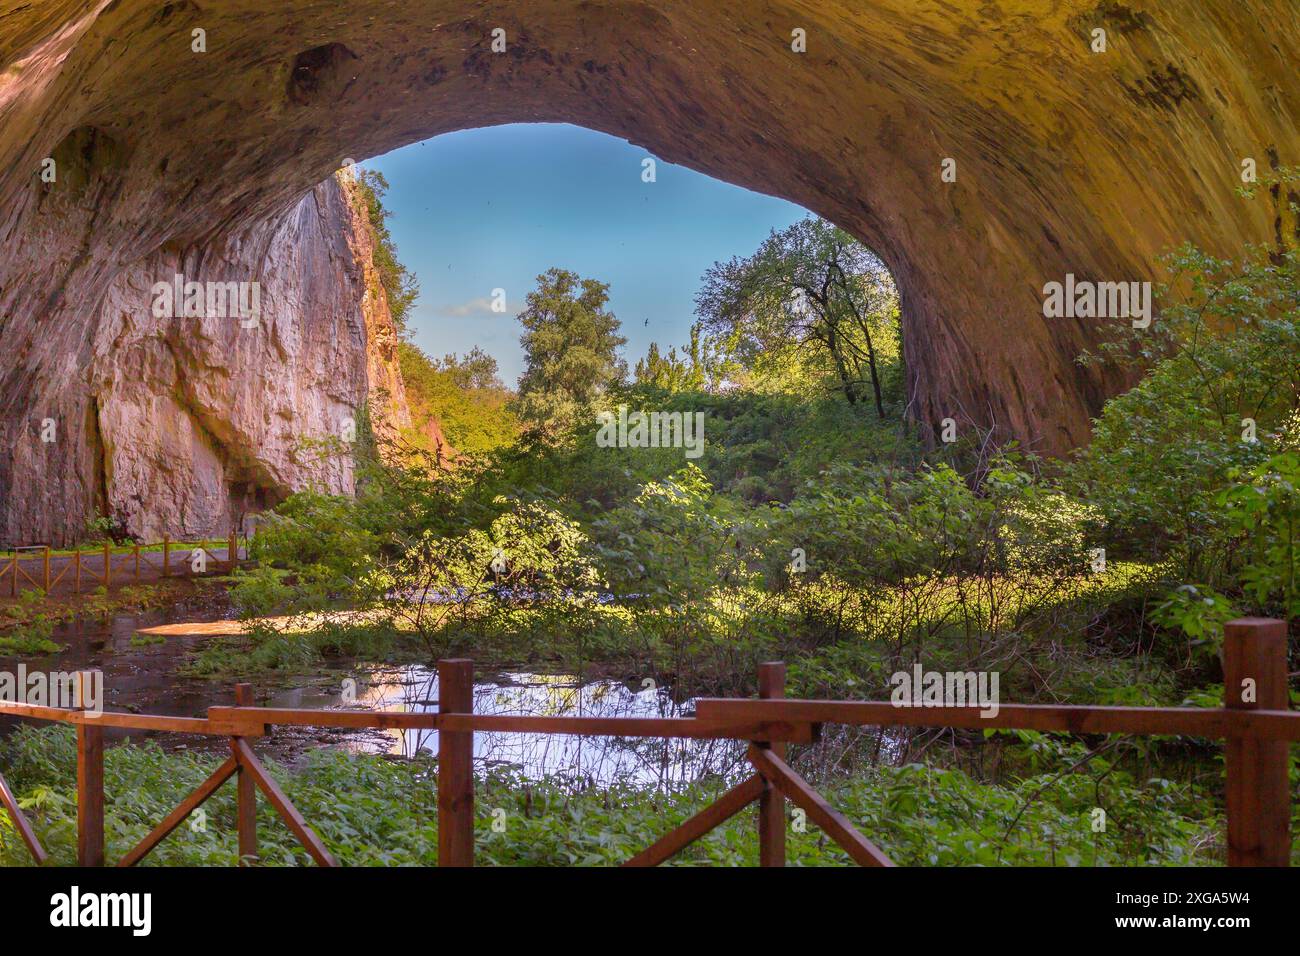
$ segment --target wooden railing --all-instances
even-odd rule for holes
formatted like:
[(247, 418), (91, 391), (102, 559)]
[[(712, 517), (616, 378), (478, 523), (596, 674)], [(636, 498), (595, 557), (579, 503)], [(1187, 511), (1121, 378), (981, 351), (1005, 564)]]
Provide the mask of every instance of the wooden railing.
[[(1080, 734), (1183, 735), (1225, 739), (1227, 862), (1234, 866), (1287, 866), (1290, 859), (1288, 747), (1300, 738), (1300, 714), (1288, 708), (1286, 625), (1282, 621), (1243, 619), (1226, 624), (1224, 648), (1225, 708), (1001, 705), (995, 717), (982, 717), (979, 707), (901, 707), (882, 702), (784, 699), (784, 664), (771, 663), (760, 666), (758, 699), (700, 699), (691, 718), (548, 717), (474, 714), (471, 660), (439, 661), (439, 700), (437, 713), (308, 710), (253, 707), (250, 685), (237, 685), (235, 707), (210, 707), (206, 718), (167, 717), (0, 703), (0, 714), (72, 724), (77, 729), (78, 862), (86, 867), (104, 864), (104, 730), (108, 727), (229, 737), (230, 758), (117, 864), (134, 866), (231, 777), (237, 780), (237, 827), (240, 861), (253, 862), (257, 858), (256, 791), (260, 790), (314, 860), (325, 867), (337, 861), (257, 759), (250, 744), (272, 725), (438, 730), (438, 808), (439, 866), (471, 866), (474, 861), (473, 733), (488, 732), (748, 740), (747, 758), (755, 773), (626, 863), (630, 866), (656, 866), (756, 801), (761, 866), (784, 866), (786, 845), (785, 800), (794, 803), (855, 861), (864, 865), (891, 866), (893, 862), (787, 764), (787, 744), (814, 742), (823, 724), (1025, 729)], [(0, 798), (36, 862), (48, 857), (1, 775)]]
[[(239, 537), (232, 531), (227, 540), (226, 558), (218, 558), (207, 546), (205, 541), (186, 543), (165, 537), (159, 542), (115, 546), (107, 542), (100, 548), (85, 550), (78, 548), (69, 553), (59, 553), (44, 545), (12, 548), (9, 557), (0, 561), (0, 582), (8, 582), (10, 596), (17, 597), (25, 582), (32, 588), (39, 588), (48, 594), (65, 579), (74, 593), (81, 593), (83, 585), (111, 587), (113, 582), (139, 582), (148, 576), (142, 577), (142, 570), (152, 568), (162, 577), (192, 573), (192, 562), (185, 557), (176, 562), (174, 553), (202, 551), (213, 567), (228, 570), (239, 562)], [(40, 565), (32, 572), (22, 566), (24, 562)], [(56, 571), (53, 566), (58, 561), (63, 567)]]

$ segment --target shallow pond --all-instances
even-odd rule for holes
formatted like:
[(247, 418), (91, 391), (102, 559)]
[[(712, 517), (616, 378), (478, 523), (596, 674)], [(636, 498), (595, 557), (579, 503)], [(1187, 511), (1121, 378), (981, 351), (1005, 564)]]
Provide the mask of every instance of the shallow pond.
[[(203, 716), (209, 706), (233, 704), (232, 684), (183, 676), (179, 671), (190, 654), (212, 637), (200, 634), (171, 634), (161, 641), (140, 639), (138, 629), (166, 624), (205, 623), (214, 620), (211, 608), (180, 605), (161, 610), (119, 615), (107, 620), (81, 620), (57, 626), (51, 638), (65, 649), (54, 655), (23, 658), (29, 670), (66, 671), (91, 668), (103, 671), (105, 709), (175, 716)], [(733, 741), (699, 741), (504, 733), (475, 734), (475, 755), (479, 768), (512, 768), (526, 778), (559, 777), (596, 786), (621, 781), (662, 786), (691, 780), (708, 773), (732, 774), (743, 761), (743, 745)], [(610, 680), (584, 682), (570, 675), (511, 672), (477, 680), (474, 690), (474, 708), (477, 713), (544, 716), (673, 717), (690, 714), (690, 702), (676, 703), (667, 689), (647, 679), (631, 684)], [(318, 709), (353, 708), (415, 712), (437, 710), (438, 678), (431, 667), (354, 664), (336, 666), (296, 686), (258, 689), (257, 702), (261, 706)], [(403, 756), (437, 749), (437, 731), (363, 730), (281, 727), (256, 745), (258, 750), (291, 763), (316, 746), (339, 746), (355, 751)], [(137, 739), (153, 739), (166, 748), (224, 750), (224, 739), (144, 732), (130, 735)], [(0, 669), (13, 671), (21, 659), (0, 657)], [(0, 716), (0, 735), (10, 731), (19, 722)], [(109, 730), (109, 740), (126, 738), (126, 732)]]

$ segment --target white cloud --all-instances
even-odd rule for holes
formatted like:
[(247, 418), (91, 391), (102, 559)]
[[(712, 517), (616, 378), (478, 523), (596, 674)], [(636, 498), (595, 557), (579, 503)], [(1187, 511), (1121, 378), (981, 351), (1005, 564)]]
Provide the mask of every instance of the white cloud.
[(475, 298), (459, 304), (444, 305), (438, 309), (439, 314), (451, 317), (464, 317), (494, 314), (491, 307), (492, 303), (489, 297), (484, 296)]

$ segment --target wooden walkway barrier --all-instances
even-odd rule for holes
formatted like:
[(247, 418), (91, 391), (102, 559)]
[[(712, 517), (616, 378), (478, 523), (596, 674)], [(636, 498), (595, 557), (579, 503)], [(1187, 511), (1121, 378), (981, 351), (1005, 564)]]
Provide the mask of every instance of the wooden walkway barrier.
[[(186, 543), (172, 540), (168, 535), (155, 544), (137, 543), (116, 547), (107, 542), (95, 550), (74, 549), (70, 555), (55, 555), (47, 545), (12, 548), (9, 557), (0, 562), (0, 581), (7, 581), (10, 597), (16, 597), (27, 587), (43, 590), (48, 596), (65, 579), (70, 580), (72, 593), (81, 593), (86, 577), (96, 586), (112, 587), (113, 581), (141, 583), (149, 569), (155, 569), (161, 577), (195, 574), (193, 555), (202, 554), (203, 571), (218, 569), (228, 573), (241, 563), (239, 537), (233, 532), (227, 537), (225, 557), (220, 557), (203, 542)], [(172, 560), (173, 549), (188, 551), (190, 557), (176, 564)], [(40, 571), (31, 574), (23, 562), (40, 563)], [(54, 561), (62, 561), (62, 568), (55, 570)], [(246, 541), (243, 551), (247, 557), (249, 547)], [(161, 546), (161, 553), (150, 550)]]
[[(625, 863), (629, 866), (657, 866), (756, 802), (760, 865), (785, 865), (785, 800), (797, 806), (858, 864), (889, 867), (894, 863), (789, 765), (787, 745), (815, 741), (823, 724), (1025, 729), (1078, 734), (1181, 735), (1225, 739), (1227, 862), (1233, 866), (1287, 866), (1291, 855), (1288, 746), (1300, 740), (1300, 714), (1288, 709), (1285, 623), (1245, 618), (1226, 625), (1224, 649), (1225, 706), (1221, 708), (1163, 708), (1001, 704), (996, 717), (982, 717), (979, 707), (901, 707), (887, 702), (786, 699), (784, 663), (760, 665), (758, 699), (699, 699), (692, 718), (614, 718), (481, 715), (473, 713), (472, 661), (440, 661), (438, 712), (321, 711), (254, 707), (250, 685), (237, 685), (234, 707), (210, 707), (206, 719), (85, 711), (89, 675), (78, 681), (78, 707), (62, 708), (0, 703), (0, 714), (75, 725), (77, 732), (78, 862), (87, 867), (105, 863), (103, 732), (108, 727), (229, 737), (231, 756), (117, 864), (126, 867), (139, 862), (229, 779), (238, 781), (237, 823), (241, 865), (257, 859), (256, 795), (259, 790), (316, 863), (332, 867), (338, 862), (256, 757), (251, 744), (272, 725), (439, 730), (438, 789), (439, 865), (473, 866), (475, 841), (473, 733), (500, 731), (522, 733), (747, 740), (747, 757), (755, 773)], [(0, 802), (36, 863), (48, 858), (7, 783), (0, 775)]]

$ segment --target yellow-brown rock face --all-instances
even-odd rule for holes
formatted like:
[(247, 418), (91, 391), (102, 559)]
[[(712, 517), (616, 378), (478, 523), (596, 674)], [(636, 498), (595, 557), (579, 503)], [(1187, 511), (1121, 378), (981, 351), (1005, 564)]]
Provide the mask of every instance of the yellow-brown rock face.
[[(1294, 0), (839, 0), (828, 2), (564, 0), (226, 0), (44, 2), (0, 5), (0, 425), (8, 454), (0, 462), (1, 514), (20, 506), (72, 516), (91, 499), (95, 463), (64, 453), (23, 451), (60, 391), (82, 385), (104, 343), (102, 306), (122, 275), (149, 257), (202, 248), (274, 219), (341, 164), (445, 131), (511, 121), (569, 121), (628, 138), (666, 159), (796, 201), (852, 230), (887, 259), (902, 290), (914, 415), (994, 426), (1041, 451), (1058, 453), (1086, 440), (1089, 415), (1124, 382), (1075, 365), (1075, 356), (1099, 335), (1096, 319), (1044, 319), (1041, 288), (1069, 273), (1095, 282), (1152, 280), (1156, 255), (1189, 238), (1219, 253), (1274, 236), (1272, 212), (1237, 196), (1243, 158), (1268, 167), (1300, 162), (1300, 14)], [(87, 413), (69, 407), (59, 420), (67, 433), (92, 428)], [(45, 158), (58, 162), (57, 183), (40, 179)], [(791, 51), (794, 30), (806, 31), (806, 53)], [(505, 30), (506, 52), (491, 51), (496, 28)], [(940, 178), (947, 158), (956, 160), (956, 182)], [(1105, 30), (1106, 52), (1092, 52), (1096, 29)]]
[[(374, 431), (385, 437), (411, 425), (395, 349), (397, 338), (373, 261), (372, 236), (350, 177), (340, 172), (267, 221), (180, 250), (167, 245), (117, 273), (102, 298), (85, 357), (49, 355), (61, 370), (59, 380), (27, 396), (39, 420), (29, 433), (15, 434), (8, 462), (17, 476), (6, 501), (4, 533), (13, 541), (67, 541), (83, 528), (89, 510), (114, 517), (129, 534), (151, 541), (170, 536), (217, 537), (246, 524), (252, 514), (302, 488), (348, 494), (355, 488), (349, 442), (357, 437), (359, 408), (368, 402)], [(257, 282), (256, 311), (250, 284), (247, 315), (188, 315), (178, 306), (165, 315), (155, 314), (157, 284), (198, 283), (206, 290)]]

